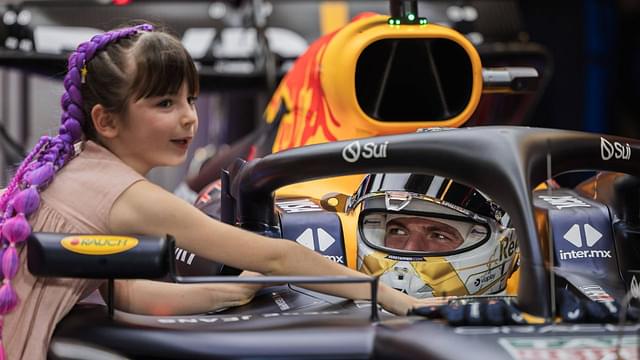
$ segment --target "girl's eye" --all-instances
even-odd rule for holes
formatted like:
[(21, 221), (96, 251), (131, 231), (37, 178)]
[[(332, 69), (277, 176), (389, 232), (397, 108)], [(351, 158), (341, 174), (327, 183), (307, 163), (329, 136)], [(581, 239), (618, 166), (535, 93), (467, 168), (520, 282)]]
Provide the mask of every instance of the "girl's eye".
[(173, 102), (169, 99), (163, 99), (165, 100), (161, 100), (158, 104), (158, 106), (163, 108), (167, 108), (171, 106), (172, 106)]
[(188, 103), (191, 105), (195, 105), (196, 102), (198, 98), (195, 96), (189, 96), (188, 99)]

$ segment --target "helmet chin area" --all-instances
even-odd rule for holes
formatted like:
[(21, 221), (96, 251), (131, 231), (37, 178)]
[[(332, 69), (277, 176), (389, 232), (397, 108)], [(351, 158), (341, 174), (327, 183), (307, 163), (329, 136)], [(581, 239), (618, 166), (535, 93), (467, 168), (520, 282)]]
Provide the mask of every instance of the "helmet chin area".
[(408, 262), (399, 261), (381, 275), (380, 280), (395, 289), (412, 295), (418, 298), (425, 298), (434, 296), (433, 293), (433, 289), (424, 282), (411, 264)]

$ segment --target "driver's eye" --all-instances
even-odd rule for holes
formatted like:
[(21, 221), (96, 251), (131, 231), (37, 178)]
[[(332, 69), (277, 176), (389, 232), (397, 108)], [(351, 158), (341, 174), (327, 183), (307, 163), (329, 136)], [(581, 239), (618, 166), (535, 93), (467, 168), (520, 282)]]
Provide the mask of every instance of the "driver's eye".
[(408, 231), (405, 229), (401, 227), (393, 227), (388, 229), (388, 233), (389, 235), (404, 236), (408, 235)]
[(455, 239), (452, 235), (445, 232), (440, 232), (434, 231), (431, 233), (431, 237), (439, 241), (452, 241)]

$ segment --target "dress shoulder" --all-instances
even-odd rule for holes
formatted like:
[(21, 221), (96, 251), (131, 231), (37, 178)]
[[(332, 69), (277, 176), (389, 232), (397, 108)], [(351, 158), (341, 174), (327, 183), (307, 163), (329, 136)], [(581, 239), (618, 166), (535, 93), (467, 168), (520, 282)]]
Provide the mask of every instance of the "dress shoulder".
[(136, 182), (146, 180), (143, 176), (136, 172), (104, 147), (92, 142), (87, 142), (84, 150), (57, 173), (53, 182), (42, 194), (43, 203), (56, 210), (71, 225), (85, 232), (110, 233), (110, 228), (108, 222), (109, 214), (114, 203), (123, 192)]

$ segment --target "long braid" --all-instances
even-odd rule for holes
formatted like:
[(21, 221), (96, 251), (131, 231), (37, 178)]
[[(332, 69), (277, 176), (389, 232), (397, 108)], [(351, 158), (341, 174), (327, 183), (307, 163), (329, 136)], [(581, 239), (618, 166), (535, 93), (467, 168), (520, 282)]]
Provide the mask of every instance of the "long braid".
[(15, 193), (15, 191), (18, 187), (18, 180), (22, 178), (28, 167), (31, 163), (33, 159), (48, 142), (51, 138), (47, 136), (43, 136), (40, 140), (36, 145), (32, 151), (23, 161), (21, 165), (16, 172), (15, 176), (8, 186), (0, 199), (0, 220), (11, 215), (4, 216), (9, 200)]
[[(61, 98), (62, 112), (59, 134), (54, 137), (43, 136), (38, 143), (21, 164), (6, 190), (0, 198), (0, 239), (2, 246), (0, 250), (0, 257), (3, 280), (0, 289), (0, 335), (2, 331), (3, 317), (17, 305), (18, 300), (17, 295), (11, 284), (19, 268), (19, 259), (16, 247), (24, 242), (32, 231), (27, 218), (38, 209), (40, 204), (40, 192), (53, 180), (55, 173), (67, 164), (74, 154), (74, 144), (82, 139), (83, 132), (82, 125), (86, 120), (83, 110), (83, 101), (81, 87), (86, 77), (86, 65), (97, 53), (108, 45), (121, 39), (131, 37), (142, 31), (153, 31), (153, 26), (146, 24), (121, 29), (94, 36), (90, 41), (80, 44), (75, 52), (69, 57), (67, 74), (64, 79), (65, 92)], [(5, 360), (4, 346), (0, 336), (0, 360)]]

